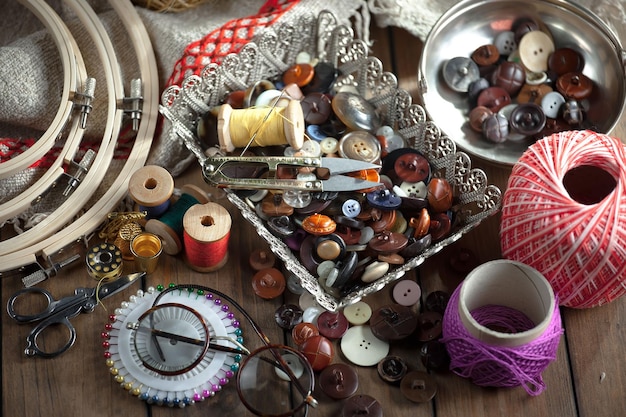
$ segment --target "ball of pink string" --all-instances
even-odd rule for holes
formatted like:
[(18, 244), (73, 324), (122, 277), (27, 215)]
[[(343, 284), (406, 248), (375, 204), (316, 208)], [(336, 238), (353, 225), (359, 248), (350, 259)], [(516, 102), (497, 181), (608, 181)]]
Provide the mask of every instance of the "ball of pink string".
[[(540, 395), (546, 387), (541, 374), (556, 358), (560, 337), (563, 332), (557, 301), (549, 326), (541, 336), (529, 343), (514, 347), (506, 347), (487, 344), (475, 338), (464, 326), (461, 320), (458, 309), (460, 285), (452, 295), (444, 315), (442, 341), (445, 345), (451, 359), (450, 369), (457, 374), (472, 381), (479, 386), (492, 387), (516, 387), (521, 386), (532, 396)], [(507, 307), (494, 305), (487, 305), (470, 312), (475, 320), (482, 325), (498, 331), (511, 333), (526, 331), (536, 325), (523, 313)]]

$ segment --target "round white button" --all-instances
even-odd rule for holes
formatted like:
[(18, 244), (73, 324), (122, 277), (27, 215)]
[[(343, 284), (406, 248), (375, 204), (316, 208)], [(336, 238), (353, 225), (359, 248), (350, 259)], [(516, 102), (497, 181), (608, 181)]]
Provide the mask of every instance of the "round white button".
[(547, 117), (555, 119), (559, 116), (561, 106), (565, 103), (565, 99), (559, 92), (555, 91), (551, 91), (544, 95), (541, 101), (541, 107)]
[(319, 306), (315, 298), (311, 293), (307, 292), (300, 294), (298, 305), (304, 310), (310, 307), (315, 306)]
[(339, 142), (336, 138), (330, 137), (326, 137), (320, 141), (320, 145), (321, 149), (324, 154), (333, 154), (337, 152), (338, 152), (339, 146)]
[(509, 55), (517, 49), (517, 45), (515, 41), (515, 36), (514, 32), (510, 31), (504, 31), (499, 33), (494, 39), (494, 44), (498, 50), (501, 55)]
[(519, 45), (519, 52), (521, 61), (526, 68), (532, 72), (540, 72), (548, 70), (548, 59), (555, 49), (554, 43), (550, 36), (543, 32), (538, 30), (537, 30), (526, 33), (521, 39)]
[(345, 357), (354, 364), (360, 366), (374, 366), (388, 354), (389, 350), (389, 344), (375, 337), (371, 330), (370, 326), (366, 325), (360, 325), (349, 328), (342, 338), (340, 344), (341, 349)]
[(393, 289), (392, 294), (394, 301), (399, 304), (405, 306), (412, 306), (416, 304), (420, 301), (421, 293), (421, 289), (419, 285), (414, 281), (409, 279), (405, 279), (400, 281), (395, 285)]
[(321, 306), (317, 305), (304, 309), (303, 314), (303, 322), (310, 323), (317, 323), (318, 318), (320, 314), (321, 314), (325, 311)]
[(344, 315), (347, 319), (350, 324), (355, 325), (361, 325), (367, 323), (370, 318), (372, 314), (372, 309), (365, 301), (359, 301), (355, 303), (347, 306), (343, 310)]
[[(282, 358), (296, 378), (300, 378), (304, 372), (304, 367), (300, 358), (295, 355), (290, 353), (285, 353), (287, 354), (282, 355)], [(287, 373), (278, 367), (274, 367), (277, 376), (281, 379), (285, 381), (291, 381), (291, 379)]]
[(427, 198), (428, 189), (427, 185), (423, 180), (418, 182), (402, 182), (399, 186), (408, 197), (417, 198)]

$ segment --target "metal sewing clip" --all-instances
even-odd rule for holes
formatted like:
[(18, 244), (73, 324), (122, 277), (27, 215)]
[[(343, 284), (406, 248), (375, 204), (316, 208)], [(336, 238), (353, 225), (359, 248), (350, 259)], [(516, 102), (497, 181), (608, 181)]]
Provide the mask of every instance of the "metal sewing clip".
[[(383, 186), (381, 183), (375, 182), (340, 174), (381, 168), (377, 164), (346, 158), (270, 156), (216, 156), (207, 157), (202, 164), (204, 180), (221, 188), (244, 189), (291, 190), (316, 192), (331, 191), (335, 192), (344, 191), (356, 191)], [(315, 174), (310, 178), (300, 178), (286, 179), (276, 178), (276, 172), (279, 166), (298, 168), (307, 168)], [(254, 167), (269, 170), (267, 177), (261, 178), (241, 178), (228, 175), (234, 169), (241, 170)]]
[(133, 131), (137, 131), (139, 127), (139, 123), (142, 115), (142, 111), (140, 107), (143, 101), (142, 90), (142, 82), (141, 78), (131, 79), (130, 86), (130, 97), (123, 97), (123, 102), (126, 107), (123, 112), (129, 114), (132, 121), (132, 127)]
[(80, 106), (80, 126), (83, 130), (86, 128), (87, 118), (93, 107), (92, 104), (94, 97), (96, 82), (95, 78), (90, 77), (86, 79), (86, 80), (84, 89), (82, 93), (76, 93), (75, 95), (76, 99), (75, 104)]
[(73, 166), (77, 167), (74, 176), (66, 173), (63, 174), (69, 176), (68, 184), (63, 193), (63, 196), (68, 196), (73, 189), (77, 188), (80, 183), (80, 180), (83, 174), (85, 174), (89, 169), (97, 153), (91, 149), (88, 149), (85, 153), (78, 164), (72, 161)]

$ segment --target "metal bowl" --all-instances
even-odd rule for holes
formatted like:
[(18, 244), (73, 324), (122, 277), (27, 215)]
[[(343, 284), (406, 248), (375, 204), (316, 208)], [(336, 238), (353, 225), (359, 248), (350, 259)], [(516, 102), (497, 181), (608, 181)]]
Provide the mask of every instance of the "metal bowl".
[(527, 140), (518, 142), (508, 141), (498, 144), (493, 144), (471, 129), (468, 122), (469, 106), (466, 94), (456, 92), (448, 87), (442, 77), (442, 67), (450, 59), (457, 56), (469, 57), (473, 51), (481, 45), (492, 43), (496, 34), (504, 30), (509, 30), (516, 19), (528, 16), (542, 22), (551, 35), (557, 47), (574, 47), (583, 54), (585, 62), (583, 73), (595, 82), (594, 91), (589, 99), (586, 121), (592, 129), (609, 134), (615, 126), (626, 104), (626, 84), (625, 77), (626, 53), (615, 33), (595, 14), (583, 7), (567, 0), (466, 0), (458, 3), (441, 16), (428, 35), (424, 45), (418, 75), (420, 95), (429, 117), (462, 149), (473, 155), (498, 164), (513, 165), (531, 142)]

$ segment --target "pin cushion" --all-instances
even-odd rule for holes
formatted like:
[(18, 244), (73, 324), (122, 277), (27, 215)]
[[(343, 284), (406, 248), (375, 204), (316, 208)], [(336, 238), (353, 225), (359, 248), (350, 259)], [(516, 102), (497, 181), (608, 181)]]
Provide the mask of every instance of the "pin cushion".
[[(384, 70), (380, 59), (368, 55), (367, 44), (355, 38), (352, 29), (340, 24), (330, 12), (323, 12), (318, 16), (303, 16), (267, 30), (238, 53), (229, 56), (219, 65), (210, 63), (199, 76), (192, 75), (180, 86), (169, 87), (162, 95), (161, 113), (165, 116), (164, 132), (175, 140), (181, 139), (202, 164), (206, 145), (196, 134), (198, 123), (210, 109), (220, 105), (234, 91), (245, 90), (265, 79), (281, 85), (283, 75), (292, 70), (299, 56), (304, 52), (326, 67), (334, 68), (331, 88), (335, 93), (346, 92), (334, 106), (343, 102), (353, 103), (351, 111), (359, 123), (359, 128), (338, 146), (331, 146), (328, 133), (312, 139), (313, 125), (307, 122), (308, 142), (318, 142), (317, 149), (336, 151), (340, 157), (380, 163), (382, 169), (374, 174), (381, 188), (359, 192), (336, 192), (330, 205), (320, 199), (330, 197), (332, 193), (317, 193), (308, 207), (295, 208), (292, 217), (298, 231), (287, 237), (274, 233), (265, 212), (255, 210), (257, 194), (227, 189), (227, 197), (266, 242), (288, 272), (299, 279), (301, 287), (312, 294), (321, 306), (331, 311), (350, 305), (394, 282), (498, 211), (502, 195), (496, 186), (489, 184), (485, 172), (475, 167), (467, 154), (457, 150), (454, 142), (429, 120), (423, 107), (413, 103), (409, 92), (399, 88), (396, 76)], [(316, 240), (327, 247), (323, 257), (330, 258), (339, 253), (332, 282), (343, 283), (359, 268), (364, 270), (360, 284), (341, 291), (331, 290), (320, 282), (317, 266), (326, 260), (311, 255)], [(410, 207), (417, 215), (428, 206), (428, 193), (437, 210), (431, 212), (432, 232), (418, 238), (405, 233), (409, 225), (409, 217), (399, 207)], [(373, 257), (373, 262), (365, 262), (354, 252), (368, 250), (368, 242), (376, 236), (374, 247), (393, 263)], [(335, 127), (348, 124), (339, 119), (345, 109), (335, 109), (326, 123)], [(370, 126), (360, 126), (372, 122), (386, 131), (383, 139), (378, 138)], [(401, 264), (388, 247), (395, 245), (406, 253)], [(370, 108), (375, 110), (375, 116), (361, 120)], [(431, 235), (439, 228), (447, 230), (435, 238)], [(372, 173), (362, 172), (354, 175), (371, 177)], [(438, 179), (429, 190), (427, 184), (434, 179)], [(368, 159), (377, 152), (383, 157)], [(303, 85), (304, 95), (312, 94)], [(307, 259), (299, 255), (306, 249)], [(394, 173), (397, 164), (400, 177)], [(358, 229), (364, 223), (370, 227)], [(412, 191), (420, 189), (419, 196)], [(312, 84), (319, 85), (314, 77)]]

